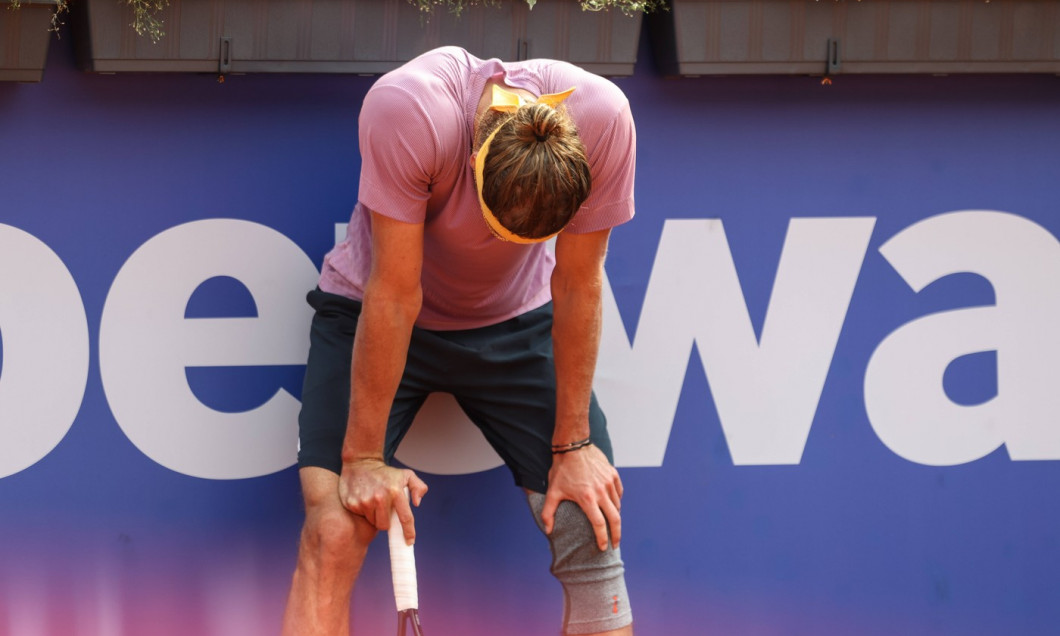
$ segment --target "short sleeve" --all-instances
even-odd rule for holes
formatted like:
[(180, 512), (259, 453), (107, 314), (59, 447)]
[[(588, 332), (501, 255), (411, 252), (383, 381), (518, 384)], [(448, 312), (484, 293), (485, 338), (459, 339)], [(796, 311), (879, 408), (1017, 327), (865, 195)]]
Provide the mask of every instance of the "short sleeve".
[(359, 119), (359, 145), (361, 157), (361, 167), (358, 200), (370, 210), (397, 220), (412, 223), (423, 223), (437, 155), (438, 138), (434, 127), (418, 99), (402, 87), (390, 85), (376, 85), (365, 97)]
[(574, 233), (588, 233), (616, 226), (626, 222), (633, 218), (635, 212), (634, 199), (634, 190), (636, 155), (636, 130), (630, 109), (627, 101), (598, 139), (587, 148), (592, 178), (592, 188), (590, 196), (571, 222), (566, 231)]

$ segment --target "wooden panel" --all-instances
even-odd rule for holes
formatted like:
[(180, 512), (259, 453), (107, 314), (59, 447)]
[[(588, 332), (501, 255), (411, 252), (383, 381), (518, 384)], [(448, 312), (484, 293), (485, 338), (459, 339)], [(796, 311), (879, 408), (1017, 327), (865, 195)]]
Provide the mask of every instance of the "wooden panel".
[(23, 0), (18, 10), (0, 5), (0, 81), (33, 82), (41, 81), (46, 63), (48, 49), (51, 39), (56, 36), (49, 30), (52, 16), (56, 4), (54, 0), (31, 2)]
[(1060, 73), (1060, 1), (1007, 0), (989, 3), (982, 0), (873, 0), (840, 2), (805, 0), (671, 0), (671, 11), (647, 16), (654, 51), (664, 73), (676, 75), (729, 74), (824, 74), (828, 40), (839, 40), (839, 73)]
[(527, 56), (564, 59), (605, 75), (631, 75), (636, 58), (641, 19), (616, 12), (584, 12), (574, 0), (539, 0), (532, 12), (524, 2), (505, 2), (496, 7), (473, 7), (457, 17), (440, 10), (428, 18), (405, 0), (185, 0), (171, 3), (159, 16), (164, 22), (165, 37), (157, 45), (128, 27), (134, 17), (126, 5), (109, 0), (81, 0), (86, 9), (78, 13), (79, 35), (89, 41), (80, 58), (83, 69), (98, 72), (147, 71), (218, 72), (222, 37), (231, 39), (231, 72), (383, 73), (430, 49), (449, 44), (462, 45), (476, 55), (511, 60)]

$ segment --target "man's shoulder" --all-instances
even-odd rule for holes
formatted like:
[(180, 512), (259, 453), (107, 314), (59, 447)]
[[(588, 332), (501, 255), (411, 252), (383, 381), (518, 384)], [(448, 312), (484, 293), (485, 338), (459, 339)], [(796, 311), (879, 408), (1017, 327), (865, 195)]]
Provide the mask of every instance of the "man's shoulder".
[(431, 83), (451, 81), (457, 81), (467, 76), (481, 62), (465, 50), (456, 46), (443, 46), (423, 53), (381, 76), (372, 87), (413, 83)]
[(362, 104), (361, 118), (382, 118), (396, 125), (428, 122), (432, 120), (459, 121), (463, 110), (463, 101), (469, 68), (466, 53), (458, 47), (442, 47), (423, 54), (400, 67), (381, 76), (370, 88)]
[(571, 99), (570, 104), (586, 103), (591, 102), (595, 104), (594, 110), (601, 111), (611, 110), (617, 112), (624, 108), (628, 101), (626, 96), (619, 86), (606, 77), (591, 72), (570, 62), (550, 59), (536, 59), (523, 62), (523, 71), (537, 76), (547, 92), (558, 92), (573, 87), (577, 89)]

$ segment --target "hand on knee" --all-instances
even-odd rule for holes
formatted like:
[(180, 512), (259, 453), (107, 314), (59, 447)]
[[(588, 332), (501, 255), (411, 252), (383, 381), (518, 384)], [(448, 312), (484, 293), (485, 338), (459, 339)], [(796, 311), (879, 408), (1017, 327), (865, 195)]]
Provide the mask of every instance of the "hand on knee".
[(338, 508), (307, 517), (304, 539), (308, 548), (325, 559), (334, 562), (341, 562), (366, 551), (368, 545), (375, 537), (377, 530), (363, 518), (355, 516), (344, 509)]
[[(627, 627), (633, 622), (624, 577), (624, 566), (618, 548), (601, 551), (596, 544), (595, 533), (583, 511), (571, 501), (562, 501), (557, 509), (552, 532), (548, 537), (553, 557), (552, 572), (564, 588), (566, 604), (564, 634), (588, 634), (607, 633)], [(532, 512), (540, 528), (545, 531), (541, 515), (545, 497), (537, 493), (530, 493), (529, 498)]]

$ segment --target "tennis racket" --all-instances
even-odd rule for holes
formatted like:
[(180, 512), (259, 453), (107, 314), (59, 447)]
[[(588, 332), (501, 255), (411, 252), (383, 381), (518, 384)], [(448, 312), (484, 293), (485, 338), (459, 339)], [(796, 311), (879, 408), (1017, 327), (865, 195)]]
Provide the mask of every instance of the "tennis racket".
[[(406, 544), (401, 523), (396, 511), (392, 511), (388, 537), (390, 551), (392, 576), (395, 600), (398, 613), (398, 636), (423, 636), (418, 611), (418, 588), (415, 562), (414, 547)], [(408, 625), (411, 625), (411, 632), (405, 632)]]

